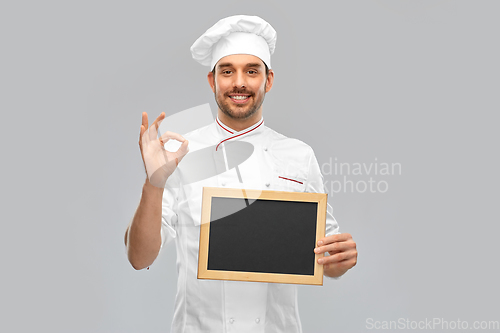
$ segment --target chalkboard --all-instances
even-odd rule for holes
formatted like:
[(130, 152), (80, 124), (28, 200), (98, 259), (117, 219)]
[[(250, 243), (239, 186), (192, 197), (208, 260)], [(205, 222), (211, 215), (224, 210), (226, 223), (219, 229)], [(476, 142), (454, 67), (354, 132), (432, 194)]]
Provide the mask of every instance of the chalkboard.
[(198, 279), (212, 279), (323, 285), (323, 266), (317, 263), (318, 258), (323, 257), (313, 251), (317, 242), (325, 233), (327, 195), (319, 193), (268, 191), (204, 187), (203, 192), (202, 215), (200, 230), (200, 240), (198, 270)]

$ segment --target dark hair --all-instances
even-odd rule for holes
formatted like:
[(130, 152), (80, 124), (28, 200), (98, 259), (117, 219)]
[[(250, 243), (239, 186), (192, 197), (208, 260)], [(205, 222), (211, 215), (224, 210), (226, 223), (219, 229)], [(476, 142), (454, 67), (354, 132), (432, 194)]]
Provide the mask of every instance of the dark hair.
[[(269, 69), (266, 63), (264, 63), (265, 67), (266, 74), (266, 78), (269, 74)], [(215, 79), (215, 67), (216, 67), (215, 65), (212, 71), (212, 73)]]

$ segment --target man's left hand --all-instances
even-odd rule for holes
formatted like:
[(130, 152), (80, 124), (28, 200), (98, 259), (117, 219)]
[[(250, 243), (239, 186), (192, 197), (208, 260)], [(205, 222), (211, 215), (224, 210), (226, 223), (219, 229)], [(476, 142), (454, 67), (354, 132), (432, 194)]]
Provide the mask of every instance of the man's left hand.
[(319, 254), (328, 252), (329, 255), (318, 259), (318, 263), (324, 265), (324, 275), (331, 277), (338, 277), (344, 274), (348, 270), (357, 264), (357, 255), (356, 244), (349, 233), (342, 233), (329, 236), (318, 240), (317, 246), (314, 250), (315, 253)]

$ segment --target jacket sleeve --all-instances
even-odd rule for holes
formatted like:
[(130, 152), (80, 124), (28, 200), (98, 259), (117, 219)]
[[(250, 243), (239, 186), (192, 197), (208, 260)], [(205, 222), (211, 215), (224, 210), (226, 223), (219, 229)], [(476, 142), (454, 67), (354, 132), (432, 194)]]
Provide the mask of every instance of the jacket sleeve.
[[(313, 151), (309, 160), (309, 172), (306, 187), (306, 192), (319, 193), (327, 193), (324, 184), (323, 176), (316, 158)], [(339, 226), (333, 215), (333, 209), (331, 205), (327, 202), (326, 227), (325, 236), (329, 236), (335, 234), (339, 234)], [(342, 277), (331, 277), (325, 276), (326, 278), (336, 280)]]
[(176, 172), (168, 178), (163, 195), (162, 204), (162, 212), (161, 235), (161, 242), (160, 253), (162, 248), (172, 241), (177, 235), (176, 228), (178, 220), (177, 208), (178, 206), (179, 184), (178, 177), (176, 177)]
[[(317, 193), (327, 193), (324, 184), (323, 176), (316, 158), (312, 151), (309, 161), (309, 172), (307, 181), (306, 186), (306, 192)], [(338, 224), (333, 215), (333, 208), (328, 202), (327, 205), (326, 228), (325, 236), (329, 236), (335, 234), (339, 234), (339, 228)]]

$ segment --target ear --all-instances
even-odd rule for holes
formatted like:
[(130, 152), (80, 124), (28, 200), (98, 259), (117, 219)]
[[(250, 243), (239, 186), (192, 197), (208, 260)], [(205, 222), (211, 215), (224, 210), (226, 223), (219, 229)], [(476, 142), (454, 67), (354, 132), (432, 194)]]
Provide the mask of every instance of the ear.
[(215, 92), (215, 79), (213, 73), (210, 71), (207, 76), (208, 82), (213, 92), (214, 94)]
[(271, 69), (269, 69), (269, 73), (267, 77), (266, 84), (266, 93), (270, 91), (272, 87), (274, 80), (274, 71)]

